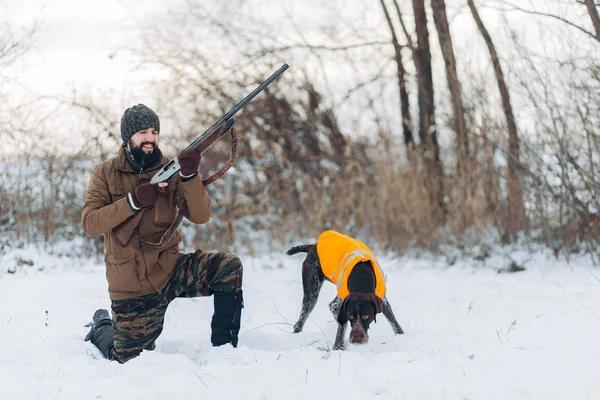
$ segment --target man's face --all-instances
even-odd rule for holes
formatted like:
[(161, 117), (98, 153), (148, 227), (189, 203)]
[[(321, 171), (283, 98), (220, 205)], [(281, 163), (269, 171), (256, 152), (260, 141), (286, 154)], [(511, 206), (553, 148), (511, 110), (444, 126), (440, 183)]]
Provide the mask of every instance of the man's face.
[(160, 156), (160, 151), (158, 147), (159, 134), (155, 128), (150, 128), (145, 130), (136, 132), (128, 142), (131, 153), (136, 160), (141, 163), (143, 167), (149, 166), (156, 162)]
[(146, 154), (151, 154), (158, 146), (159, 135), (157, 130), (153, 128), (148, 129), (136, 132), (131, 138), (129, 142), (130, 146), (130, 149), (135, 147), (139, 148)]

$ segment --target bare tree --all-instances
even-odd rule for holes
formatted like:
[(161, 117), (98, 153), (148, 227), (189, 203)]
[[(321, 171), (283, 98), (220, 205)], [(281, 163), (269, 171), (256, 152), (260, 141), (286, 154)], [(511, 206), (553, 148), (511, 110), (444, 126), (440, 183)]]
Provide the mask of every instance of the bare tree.
[(477, 26), (484, 40), (489, 51), (500, 93), (503, 108), (506, 118), (509, 137), (509, 143), (507, 155), (507, 161), (508, 165), (507, 174), (507, 207), (509, 216), (508, 221), (508, 236), (509, 240), (514, 240), (514, 234), (522, 229), (525, 216), (525, 212), (521, 179), (520, 152), (520, 148), (518, 132), (516, 122), (511, 104), (510, 95), (496, 49), (489, 33), (482, 21), (473, 0), (468, 0), (468, 4)]
[(458, 165), (468, 165), (467, 160), (470, 154), (469, 147), (469, 141), (465, 118), (461, 86), (458, 78), (456, 62), (452, 40), (449, 29), (445, 0), (431, 0), (434, 21), (438, 35), (445, 64), (448, 83), (454, 115), (454, 126), (457, 136), (456, 148)]
[(397, 67), (397, 72), (399, 91), (400, 104), (402, 119), (404, 142), (408, 149), (412, 151), (415, 147), (413, 137), (410, 110), (409, 98), (406, 86), (406, 71), (404, 65), (402, 53), (402, 47), (399, 43), (393, 22), (386, 6), (384, 0), (380, 0), (380, 3), (390, 30), (395, 53), (395, 60)]
[(413, 5), (415, 20), (417, 40), (416, 59), (418, 84), (419, 90), (418, 94), (419, 110), (419, 135), (422, 145), (429, 148), (433, 144), (428, 138), (436, 134), (435, 119), (434, 94), (431, 61), (431, 54), (429, 44), (429, 32), (427, 26), (427, 19), (424, 0), (413, 0)]
[(416, 61), (417, 68), (419, 113), (419, 135), (421, 142), (421, 148), (426, 166), (430, 174), (429, 180), (432, 211), (439, 215), (439, 222), (442, 223), (445, 218), (443, 171), (441, 160), (435, 120), (434, 90), (433, 84), (429, 35), (425, 5), (425, 0), (412, 0), (413, 6), (417, 38)]

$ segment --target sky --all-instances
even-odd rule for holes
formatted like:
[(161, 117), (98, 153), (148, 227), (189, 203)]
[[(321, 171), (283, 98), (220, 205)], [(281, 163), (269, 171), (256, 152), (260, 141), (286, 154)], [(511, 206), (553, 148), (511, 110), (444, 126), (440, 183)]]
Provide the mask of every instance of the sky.
[[(20, 76), (20, 81), (34, 89), (44, 92), (57, 92), (74, 82), (80, 85), (90, 84), (104, 86), (117, 85), (126, 81), (132, 64), (115, 52), (116, 48), (130, 44), (134, 46), (139, 42), (138, 25), (160, 25), (161, 21), (157, 16), (169, 11), (179, 0), (106, 0), (101, 2), (85, 0), (3, 0), (0, 6), (0, 11), (13, 26), (29, 26), (34, 20), (42, 21), (42, 27), (34, 41), (34, 49), (26, 55), (24, 62), (12, 68), (12, 74)], [(312, 36), (310, 20), (319, 21), (319, 14), (327, 15), (328, 8), (324, 6), (320, 13), (315, 13), (314, 0), (308, 0), (305, 7), (299, 1), (288, 0), (279, 2), (266, 2), (263, 10), (253, 10), (254, 17), (267, 23), (275, 23), (274, 17), (286, 11), (302, 22), (301, 28), (304, 36), (310, 41)], [(341, 14), (339, 19), (355, 17), (352, 10), (348, 10), (347, 15)], [(460, 36), (462, 29), (457, 29)], [(460, 25), (459, 19), (454, 22)], [(289, 25), (281, 24), (289, 29)]]
[(38, 0), (3, 0), (0, 10), (7, 16), (7, 20), (14, 26), (28, 27), (35, 21), (41, 21), (41, 27), (33, 42), (34, 46), (22, 62), (12, 68), (11, 73), (18, 76), (20, 82), (36, 92), (48, 94), (65, 92), (74, 84), (78, 86), (92, 85), (106, 88), (117, 87), (124, 84), (130, 76), (131, 64), (119, 57), (115, 57), (115, 46), (127, 43), (137, 44), (139, 35), (135, 29), (136, 22), (132, 15), (139, 17), (156, 12), (159, 7), (164, 6), (165, 1), (127, 1), (105, 0), (101, 2), (93, 1), (61, 0), (42, 1)]
[[(119, 49), (140, 46), (140, 27), (164, 27), (172, 23), (165, 16), (183, 0), (104, 0), (100, 2), (87, 0), (1, 0), (0, 13), (14, 27), (29, 27), (36, 21), (43, 23), (33, 42), (34, 46), (19, 63), (8, 70), (22, 84), (38, 93), (62, 93), (69, 90), (73, 84), (79, 87), (91, 85), (97, 88), (120, 90), (138, 76), (132, 69), (134, 65)], [(285, 10), (301, 18), (303, 13), (308, 13), (308, 18), (312, 18), (310, 7), (299, 6), (299, 2), (289, 0), (275, 3), (265, 2), (263, 9), (256, 9), (254, 17), (266, 23), (275, 23), (276, 16)], [(232, 12), (225, 2), (216, 2), (213, 7), (222, 8), (224, 12)], [(314, 0), (307, 0), (308, 3), (319, 3)], [(310, 39), (310, 31), (304, 32)], [(245, 1), (239, 0), (240, 5)]]
[[(25, 58), (24, 62), (11, 69), (13, 75), (19, 75), (21, 82), (36, 90), (44, 92), (57, 92), (74, 82), (78, 85), (92, 84), (106, 87), (122, 85), (131, 77), (131, 63), (114, 49), (129, 45), (136, 46), (140, 39), (138, 26), (160, 26), (164, 14), (177, 7), (183, 0), (106, 0), (102, 1), (78, 0), (1, 0), (0, 5), (0, 15), (13, 26), (28, 26), (35, 20), (42, 20), (42, 27), (34, 41), (34, 48)], [(302, 34), (310, 41), (315, 27), (325, 18), (330, 18), (328, 11), (343, 3), (336, 0), (320, 7), (319, 12), (315, 6), (321, 2), (314, 0), (299, 2), (294, 0), (276, 1), (265, 1), (262, 7), (256, 7), (260, 2), (239, 0), (231, 2), (216, 2), (214, 7), (223, 7), (223, 12), (235, 12), (235, 9), (227, 8), (226, 4), (253, 4), (251, 13), (259, 21), (270, 24), (277, 23), (283, 12), (288, 13), (301, 23)], [(448, 0), (447, 5), (456, 48), (468, 50), (473, 37), (474, 25), (466, 8), (460, 1)], [(495, 32), (499, 21), (494, 10), (479, 7), (490, 32)], [(523, 7), (541, 7), (545, 0), (528, 0)], [(351, 9), (342, 12), (338, 18), (357, 18)], [(278, 22), (284, 30), (294, 30), (288, 24)], [(368, 18), (381, 20), (380, 15), (373, 15)], [(480, 51), (483, 59), (487, 58), (486, 51)], [(526, 24), (516, 28), (523, 32)], [(478, 4), (498, 3), (482, 1)], [(435, 33), (431, 32), (432, 40), (435, 40)], [(410, 14), (406, 18), (410, 24)]]
[[(100, 2), (87, 0), (3, 0), (0, 4), (0, 15), (13, 26), (28, 26), (35, 20), (42, 21), (42, 27), (34, 42), (36, 47), (26, 58), (26, 65), (18, 65), (14, 72), (22, 74), (22, 80), (41, 90), (57, 90), (63, 83), (75, 81), (81, 84), (87, 82), (104, 85), (121, 80), (131, 65), (115, 56), (115, 48), (139, 42), (138, 25), (161, 25), (160, 17), (180, 4), (182, 0), (105, 0)], [(329, 18), (328, 11), (344, 2), (331, 1), (332, 6), (323, 5), (319, 12), (315, 7), (320, 1), (308, 0), (301, 2), (293, 0), (279, 1), (265, 1), (263, 7), (257, 7), (249, 13), (265, 23), (275, 23), (282, 13), (288, 13), (301, 23), (302, 33), (309, 41), (313, 35), (311, 21), (316, 23), (323, 18)], [(448, 2), (451, 21), (458, 48), (469, 37), (473, 25), (466, 25), (471, 16), (465, 14), (464, 7), (456, 7), (454, 0)], [(357, 18), (351, 9), (342, 12), (338, 18)], [(233, 12), (224, 5), (228, 2), (216, 3), (215, 7), (223, 7), (223, 11)], [(493, 32), (495, 21), (487, 18), (487, 22)], [(239, 4), (251, 3), (255, 5), (260, 2), (237, 0)], [(481, 10), (488, 18), (491, 14), (487, 11)], [(381, 15), (368, 16), (380, 20)], [(406, 18), (410, 25), (410, 14)]]
[[(80, 0), (1, 0), (0, 5), (0, 18), (14, 27), (27, 27), (37, 20), (41, 21), (41, 27), (33, 41), (33, 48), (17, 63), (5, 72), (15, 78), (12, 94), (17, 98), (27, 89), (37, 94), (70, 96), (73, 87), (82, 92), (101, 93), (110, 105), (115, 116), (120, 115), (125, 108), (133, 104), (151, 102), (147, 87), (148, 76), (136, 71), (132, 56), (122, 48), (140, 46), (140, 27), (173, 27), (166, 15), (184, 0), (106, 0), (102, 1)], [(367, 15), (357, 15), (359, 2), (334, 0), (324, 3), (319, 0), (283, 0), (279, 1), (233, 0), (220, 2), (204, 2), (226, 14), (238, 19), (236, 13), (241, 7), (257, 24), (274, 24), (276, 33), (298, 41), (300, 35), (311, 43), (323, 43), (321, 27), (335, 18), (337, 25), (333, 30), (346, 28), (347, 22), (359, 20), (371, 29), (381, 29), (383, 40), (388, 32), (378, 9)], [(315, 79), (321, 91), (331, 95), (326, 98), (337, 105), (341, 125), (347, 134), (360, 133), (356, 123), (380, 118), (400, 135), (396, 85), (393, 81), (393, 64), (388, 65), (389, 81), (382, 94), (392, 100), (379, 102), (378, 116), (361, 110), (369, 106), (368, 99), (357, 95), (347, 100), (344, 96), (349, 88), (367, 79), (364, 66), (355, 71), (335, 52), (325, 61), (307, 52), (305, 57), (297, 57), (290, 63), (291, 69), (286, 75), (308, 71)], [(456, 0), (447, 1), (453, 38), (459, 64), (459, 74), (466, 93), (470, 84), (468, 70), (486, 71), (489, 97), (498, 97), (487, 51), (463, 2)], [(447, 98), (447, 85), (439, 49), (432, 41), (432, 53), (437, 65), (434, 69), (437, 106), (450, 107)], [(509, 57), (501, 33), (502, 21), (493, 9), (481, 7), (480, 11), (495, 41), (501, 56)], [(538, 50), (535, 32), (525, 16), (509, 12), (514, 29)], [(519, 103), (519, 97), (515, 95), (513, 99), (521, 126), (527, 126), (528, 116)], [(542, 7), (545, 0), (528, 0), (524, 6)], [(416, 98), (411, 111), (416, 119)], [(437, 35), (432, 27), (431, 40), (435, 41)], [(511, 65), (507, 63), (505, 72), (510, 73)], [(494, 100), (498, 105), (496, 112), (501, 113), (498, 100)], [(321, 79), (324, 71), (328, 79)], [(219, 46), (218, 42), (205, 45)], [(408, 14), (406, 18), (409, 24), (411, 19)], [(293, 22), (285, 14), (293, 16)], [(373, 97), (381, 95), (375, 91)]]
[[(11, 26), (24, 27), (30, 26), (36, 20), (41, 21), (41, 27), (33, 41), (33, 48), (17, 63), (8, 70), (18, 84), (13, 89), (16, 99), (25, 88), (37, 94), (52, 96), (70, 96), (73, 87), (81, 92), (108, 93), (106, 100), (111, 100), (115, 116), (125, 107), (140, 102), (147, 104), (151, 102), (144, 86), (146, 77), (135, 70), (131, 57), (124, 51), (115, 51), (124, 47), (140, 45), (140, 25), (162, 27), (170, 23), (163, 15), (174, 9), (181, 0), (107, 0), (102, 2), (86, 0), (3, 0), (0, 4), (0, 15), (5, 15)], [(323, 43), (318, 27), (331, 18), (331, 9), (342, 10), (335, 16), (343, 27), (344, 20), (357, 21), (356, 7), (344, 7), (344, 2), (335, 0), (324, 5), (317, 0), (296, 1), (292, 0), (264, 2), (262, 7), (253, 7), (261, 2), (255, 1), (246, 2), (241, 0), (237, 4), (252, 3), (252, 7), (243, 8), (256, 22), (277, 25), (275, 32), (283, 36), (288, 35), (298, 40), (296, 30), (300, 30), (303, 38), (312, 43)], [(333, 54), (332, 58), (320, 65), (314, 58), (296, 58), (291, 65), (291, 73), (306, 71), (321, 78), (322, 66), (328, 75), (327, 81), (316, 82), (325, 85), (319, 90), (329, 93), (334, 93), (339, 101), (348, 85), (353, 85), (365, 78), (350, 69)], [(223, 7), (223, 13), (235, 14), (236, 8), (228, 8), (227, 3), (235, 6), (235, 2), (215, 2), (213, 7)], [(362, 16), (367, 24), (373, 25), (373, 21), (381, 19), (379, 15)], [(351, 112), (349, 117), (372, 118), (370, 114)], [(348, 131), (352, 130), (347, 118), (342, 118), (340, 124)], [(281, 15), (286, 13), (293, 16), (294, 24)]]
[[(81, 99), (93, 99), (102, 107), (107, 107), (116, 120), (125, 108), (138, 103), (151, 104), (151, 97), (147, 92), (147, 77), (135, 70), (135, 65), (128, 53), (115, 51), (129, 46), (134, 47), (140, 44), (139, 24), (146, 20), (156, 23), (155, 17), (170, 2), (163, 0), (105, 0), (101, 1), (53, 0), (0, 0), (0, 21), (9, 23), (15, 37), (38, 22), (39, 27), (32, 40), (32, 47), (14, 64), (1, 72), (11, 80), (3, 89), (9, 91), (9, 100), (14, 104), (26, 103), (28, 99), (44, 96), (71, 101), (75, 89)], [(90, 119), (83, 114), (61, 112), (45, 122), (47, 135), (56, 139), (45, 146), (46, 152), (76, 151), (86, 144), (86, 134), (72, 134), (86, 131)], [(52, 102), (44, 102), (41, 107), (47, 106), (50, 111), (55, 107)], [(106, 143), (109, 148), (118, 144)], [(14, 145), (23, 148), (22, 142)], [(5, 149), (11, 144), (4, 144)]]

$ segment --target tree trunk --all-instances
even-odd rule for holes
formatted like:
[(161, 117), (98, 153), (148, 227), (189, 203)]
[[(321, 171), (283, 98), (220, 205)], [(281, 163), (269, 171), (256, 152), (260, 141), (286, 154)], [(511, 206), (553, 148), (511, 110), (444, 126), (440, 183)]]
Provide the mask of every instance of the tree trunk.
[(434, 92), (433, 85), (429, 36), (425, 6), (425, 0), (412, 0), (415, 19), (417, 42), (415, 62), (419, 89), (418, 93), (419, 111), (419, 134), (424, 161), (428, 172), (428, 181), (431, 205), (434, 218), (441, 225), (445, 221), (446, 209), (444, 202), (443, 170), (440, 158), (435, 121)]
[(400, 104), (403, 128), (404, 142), (409, 151), (414, 149), (414, 144), (409, 104), (409, 98), (406, 87), (406, 71), (404, 67), (401, 49), (390, 15), (384, 2), (384, 0), (380, 0), (381, 5), (387, 22), (390, 29), (395, 52), (395, 60), (397, 67), (397, 72), (399, 91)]
[(443, 57), (445, 62), (446, 72), (454, 114), (454, 126), (458, 139), (456, 144), (457, 154), (457, 159), (459, 167), (465, 165), (470, 154), (469, 149), (469, 141), (465, 119), (461, 85), (458, 79), (456, 63), (446, 10), (445, 0), (431, 0), (434, 21), (440, 42)]
[(586, 5), (592, 21), (595, 30), (596, 36), (596, 40), (597, 38), (600, 42), (600, 16), (596, 7), (594, 0), (585, 0), (585, 5)]
[(418, 93), (419, 113), (419, 135), (422, 145), (426, 147), (431, 146), (428, 139), (431, 125), (435, 133), (434, 96), (431, 65), (431, 56), (429, 44), (429, 34), (427, 26), (427, 18), (425, 8), (424, 0), (413, 0), (413, 5), (415, 17), (417, 40), (416, 58), (415, 60), (419, 91)]
[(508, 167), (506, 180), (507, 182), (507, 198), (509, 219), (508, 224), (509, 229), (508, 236), (509, 240), (514, 240), (514, 234), (524, 228), (525, 212), (523, 197), (523, 193), (520, 172), (519, 138), (516, 123), (511, 104), (509, 91), (505, 81), (504, 74), (493, 42), (479, 15), (473, 0), (468, 0), (468, 4), (472, 13), (478, 28), (482, 35), (488, 48), (494, 69), (501, 97), (502, 104), (507, 121), (507, 125), (509, 137), (509, 142), (507, 160)]

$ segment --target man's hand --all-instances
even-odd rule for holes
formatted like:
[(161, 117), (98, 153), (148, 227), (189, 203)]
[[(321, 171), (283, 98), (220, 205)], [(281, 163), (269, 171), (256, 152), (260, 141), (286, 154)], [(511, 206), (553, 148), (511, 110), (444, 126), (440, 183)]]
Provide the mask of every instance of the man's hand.
[(144, 208), (152, 206), (156, 204), (158, 197), (158, 191), (159, 187), (164, 187), (168, 185), (165, 181), (160, 183), (154, 184), (146, 183), (139, 186), (135, 189), (132, 195), (132, 199), (135, 206), (135, 208)]
[(180, 174), (184, 177), (189, 177), (197, 173), (200, 165), (201, 159), (201, 154), (193, 149), (185, 149), (179, 154), (178, 159), (179, 164), (181, 168)]

